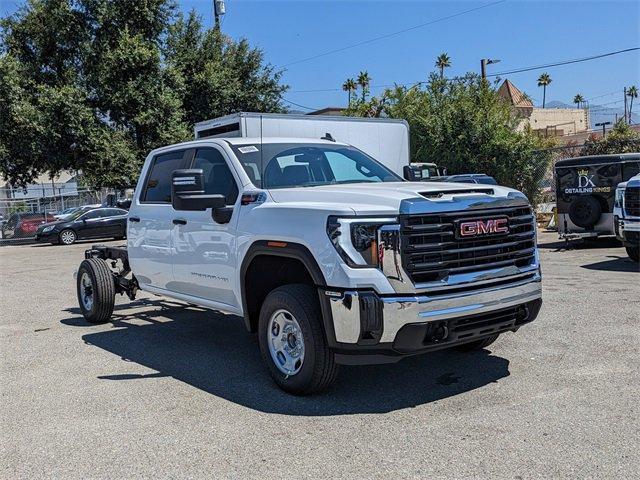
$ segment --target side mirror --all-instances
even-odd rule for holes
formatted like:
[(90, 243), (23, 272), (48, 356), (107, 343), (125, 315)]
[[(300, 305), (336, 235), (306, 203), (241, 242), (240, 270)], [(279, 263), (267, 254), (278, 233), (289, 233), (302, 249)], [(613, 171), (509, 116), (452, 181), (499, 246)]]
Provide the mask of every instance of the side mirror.
[(422, 176), (420, 170), (409, 165), (403, 167), (403, 176), (405, 180), (412, 181), (418, 181), (422, 180)]
[(224, 195), (216, 194), (211, 195), (204, 192), (204, 175), (202, 169), (183, 169), (181, 170), (175, 170), (172, 175), (172, 205), (175, 210), (190, 211), (203, 211), (209, 208), (217, 208), (224, 207), (226, 203)]

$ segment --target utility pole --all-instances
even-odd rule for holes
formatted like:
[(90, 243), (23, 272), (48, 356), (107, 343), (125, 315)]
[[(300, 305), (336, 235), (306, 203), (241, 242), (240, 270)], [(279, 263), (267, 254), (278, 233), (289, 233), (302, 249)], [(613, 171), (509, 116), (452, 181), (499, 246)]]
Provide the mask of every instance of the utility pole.
[(492, 64), (498, 63), (501, 61), (498, 59), (487, 59), (483, 58), (482, 60), (481, 58), (481, 77), (482, 79), (486, 79), (486, 66)]
[(605, 127), (606, 129), (606, 125), (611, 125), (611, 122), (609, 121), (605, 122), (597, 123), (595, 125), (596, 127), (601, 126), (602, 126), (603, 134), (603, 139), (605, 138), (606, 132)]
[(214, 29), (218, 31), (220, 30), (220, 16), (226, 13), (225, 0), (213, 0), (214, 20)]

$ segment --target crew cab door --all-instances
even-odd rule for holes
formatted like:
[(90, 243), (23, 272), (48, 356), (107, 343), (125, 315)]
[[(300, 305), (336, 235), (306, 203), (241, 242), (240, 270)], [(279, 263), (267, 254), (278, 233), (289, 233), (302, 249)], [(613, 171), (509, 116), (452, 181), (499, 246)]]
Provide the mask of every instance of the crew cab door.
[(189, 156), (193, 154), (192, 150), (181, 149), (159, 153), (151, 159), (138, 187), (129, 211), (127, 233), (127, 246), (129, 259), (132, 269), (143, 289), (146, 285), (165, 290), (170, 289), (173, 278), (172, 267), (172, 251), (171, 237), (173, 226), (172, 220), (178, 216), (171, 203), (171, 178), (173, 171), (186, 167)]
[(221, 194), (225, 196), (227, 207), (202, 211), (176, 211), (173, 220), (173, 281), (170, 289), (175, 292), (204, 299), (231, 307), (229, 310), (240, 309), (240, 300), (233, 287), (238, 268), (236, 257), (236, 228), (239, 208), (238, 189), (239, 182), (236, 173), (223, 150), (213, 146), (197, 148), (188, 168), (202, 169), (204, 174), (204, 188), (206, 194)]

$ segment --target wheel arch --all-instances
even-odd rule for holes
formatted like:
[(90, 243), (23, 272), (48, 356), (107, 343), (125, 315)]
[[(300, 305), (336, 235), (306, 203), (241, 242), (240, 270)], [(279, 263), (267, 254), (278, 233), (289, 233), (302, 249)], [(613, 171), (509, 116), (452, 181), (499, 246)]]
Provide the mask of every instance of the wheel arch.
[[(261, 240), (253, 243), (249, 248), (241, 263), (240, 276), (241, 299), (244, 315), (244, 322), (247, 330), (253, 332), (257, 329), (260, 306), (268, 293), (279, 286), (289, 283), (305, 283), (314, 286), (326, 286), (325, 278), (317, 262), (307, 247), (301, 244), (276, 240)], [(248, 281), (255, 280), (260, 268), (268, 268), (275, 265), (278, 269), (273, 275), (269, 275), (265, 283), (255, 288), (247, 289)]]

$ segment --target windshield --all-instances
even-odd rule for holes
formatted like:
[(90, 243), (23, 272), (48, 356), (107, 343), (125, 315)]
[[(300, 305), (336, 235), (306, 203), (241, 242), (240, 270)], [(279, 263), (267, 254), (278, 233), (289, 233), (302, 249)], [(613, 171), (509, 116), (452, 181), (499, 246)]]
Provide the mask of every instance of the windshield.
[(296, 187), (310, 187), (322, 185), (360, 183), (391, 182), (403, 181), (400, 177), (361, 151), (353, 147), (318, 144), (259, 144), (255, 145), (233, 145), (232, 147), (252, 182), (258, 187), (269, 189)]

